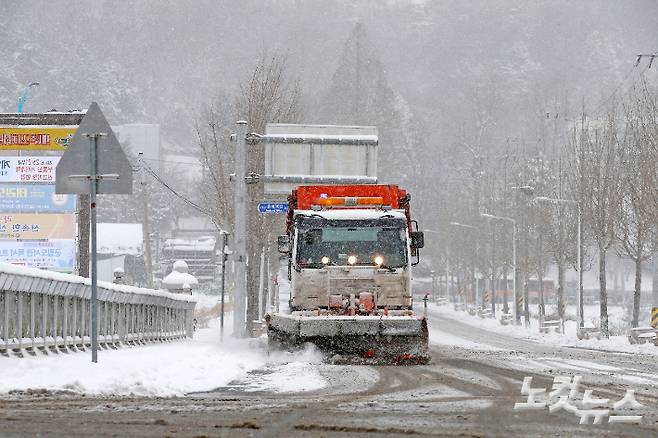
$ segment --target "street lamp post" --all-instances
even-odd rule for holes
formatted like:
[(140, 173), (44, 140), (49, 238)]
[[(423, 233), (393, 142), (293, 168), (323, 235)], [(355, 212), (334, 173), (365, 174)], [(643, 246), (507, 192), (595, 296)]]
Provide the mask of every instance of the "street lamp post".
[[(474, 255), (472, 263), (472, 272), (473, 276), (472, 281), (472, 285), (475, 289), (475, 298), (476, 306), (480, 299), (479, 288), (477, 283), (476, 268), (476, 262), (478, 254), (477, 251), (477, 236), (474, 239)], [(470, 225), (460, 223), (456, 222), (450, 222), (449, 225), (457, 227), (465, 228), (477, 231), (477, 227)]]
[[(517, 325), (519, 321), (518, 318), (518, 307), (516, 281), (517, 272), (516, 253), (516, 222), (514, 218), (504, 217), (481, 213), (480, 216), (486, 218), (494, 220), (505, 221), (512, 224), (512, 245), (513, 283), (513, 289), (514, 303), (513, 310), (514, 320)], [(505, 290), (507, 290), (507, 279), (505, 279)]]
[(39, 86), (39, 82), (32, 82), (27, 85), (24, 88), (18, 100), (17, 107), (17, 112), (19, 113), (23, 113), (24, 106), (27, 99), (29, 95), (30, 90), (35, 87)]
[(577, 212), (577, 246), (578, 244), (577, 253), (577, 269), (579, 273), (579, 290), (577, 296), (577, 317), (578, 321), (577, 326), (577, 331), (584, 326), (583, 297), (583, 289), (582, 254), (583, 256), (582, 247), (582, 214), (580, 206), (578, 202), (574, 200), (566, 199), (543, 197), (536, 197), (532, 200), (539, 202), (545, 202), (557, 204), (564, 204), (575, 205)]

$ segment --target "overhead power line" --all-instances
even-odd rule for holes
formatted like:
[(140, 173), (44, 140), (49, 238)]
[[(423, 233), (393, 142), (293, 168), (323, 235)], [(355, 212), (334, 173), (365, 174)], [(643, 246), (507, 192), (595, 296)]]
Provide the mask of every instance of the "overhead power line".
[(148, 173), (152, 175), (154, 179), (158, 182), (169, 191), (177, 197), (198, 211), (208, 216), (212, 219), (214, 217), (212, 213), (178, 192), (159, 176), (147, 163), (143, 161), (144, 166)]

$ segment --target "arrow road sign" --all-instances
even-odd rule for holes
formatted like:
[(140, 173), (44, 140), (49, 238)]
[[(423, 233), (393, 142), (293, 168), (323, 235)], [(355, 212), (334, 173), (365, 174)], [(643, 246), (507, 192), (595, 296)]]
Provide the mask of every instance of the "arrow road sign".
[(82, 120), (67, 149), (62, 156), (56, 169), (56, 194), (90, 194), (90, 177), (92, 173), (90, 157), (90, 149), (93, 145), (93, 140), (90, 135), (101, 134), (97, 139), (96, 162), (97, 194), (132, 194), (132, 167), (97, 103), (93, 102)]
[(288, 212), (288, 202), (276, 203), (262, 202), (258, 204), (258, 209), (260, 213), (277, 213), (279, 214)]

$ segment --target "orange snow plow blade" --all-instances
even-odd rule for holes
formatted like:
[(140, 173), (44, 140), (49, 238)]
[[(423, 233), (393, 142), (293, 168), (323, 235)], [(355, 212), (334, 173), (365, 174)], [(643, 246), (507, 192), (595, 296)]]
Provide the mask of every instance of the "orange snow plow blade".
[(285, 349), (298, 348), (309, 342), (315, 345), (333, 363), (342, 363), (388, 365), (400, 365), (425, 364), (429, 362), (429, 355), (427, 322), (424, 317), (406, 316), (309, 316), (302, 314), (276, 314), (266, 316), (269, 342), (272, 347)]

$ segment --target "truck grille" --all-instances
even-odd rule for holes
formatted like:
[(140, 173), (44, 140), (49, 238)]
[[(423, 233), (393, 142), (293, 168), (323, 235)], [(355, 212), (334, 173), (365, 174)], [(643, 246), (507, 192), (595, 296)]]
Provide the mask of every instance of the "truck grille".
[(354, 293), (357, 298), (360, 292), (370, 292), (376, 297), (381, 288), (371, 279), (355, 279), (333, 278), (329, 278), (329, 294), (340, 294), (344, 296), (348, 296)]

